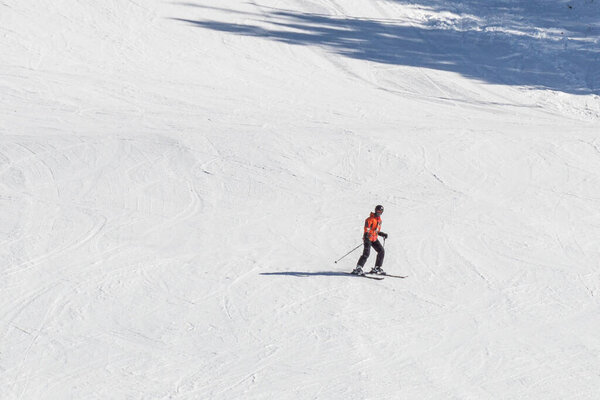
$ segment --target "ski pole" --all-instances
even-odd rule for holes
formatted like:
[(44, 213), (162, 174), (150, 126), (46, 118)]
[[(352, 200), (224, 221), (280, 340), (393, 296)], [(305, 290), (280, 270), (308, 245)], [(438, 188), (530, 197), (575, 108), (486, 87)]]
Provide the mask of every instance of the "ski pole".
[(355, 251), (356, 250), (363, 245), (362, 243), (360, 244), (356, 247), (347, 253), (339, 259), (333, 262), (336, 263), (344, 258), (348, 255)]

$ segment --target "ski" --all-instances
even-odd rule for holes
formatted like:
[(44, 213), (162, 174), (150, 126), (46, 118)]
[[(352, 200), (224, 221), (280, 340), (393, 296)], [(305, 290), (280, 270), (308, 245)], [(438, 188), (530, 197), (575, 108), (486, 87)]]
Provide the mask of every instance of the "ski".
[(345, 273), (348, 275), (359, 277), (376, 280), (381, 280), (385, 279), (383, 277), (375, 276), (369, 276), (365, 274), (366, 275), (360, 275), (349, 273)]
[(366, 274), (378, 276), (385, 277), (399, 278), (403, 279), (409, 277), (407, 276), (393, 275), (389, 274), (385, 274), (379, 275), (369, 273), (371, 272), (366, 273)]

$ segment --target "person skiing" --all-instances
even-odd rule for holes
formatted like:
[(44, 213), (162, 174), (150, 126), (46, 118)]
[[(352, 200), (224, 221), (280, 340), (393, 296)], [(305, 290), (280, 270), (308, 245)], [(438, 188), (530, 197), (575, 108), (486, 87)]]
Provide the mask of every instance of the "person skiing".
[(369, 217), (365, 220), (363, 240), (364, 246), (363, 253), (359, 259), (356, 267), (352, 272), (352, 274), (361, 275), (365, 274), (362, 268), (365, 264), (370, 254), (371, 246), (377, 251), (377, 256), (374, 268), (368, 273), (375, 274), (380, 274), (385, 275), (382, 266), (385, 253), (384, 248), (377, 238), (380, 236), (387, 240), (388, 235), (385, 233), (380, 231), (382, 223), (381, 216), (384, 210), (383, 205), (377, 205), (374, 212), (371, 212)]

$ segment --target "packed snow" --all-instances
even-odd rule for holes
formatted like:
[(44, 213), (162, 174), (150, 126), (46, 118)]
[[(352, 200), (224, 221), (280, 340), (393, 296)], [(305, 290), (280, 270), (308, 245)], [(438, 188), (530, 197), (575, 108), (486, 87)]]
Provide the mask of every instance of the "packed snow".
[[(434, 0), (240, 0), (177, 2), (157, 0), (0, 0), (0, 399), (599, 399), (600, 391), (600, 1)], [(364, 221), (377, 203), (385, 206), (382, 230), (388, 233), (384, 270), (408, 278), (371, 280), (347, 275), (355, 266), (361, 249), (333, 263), (361, 242)]]

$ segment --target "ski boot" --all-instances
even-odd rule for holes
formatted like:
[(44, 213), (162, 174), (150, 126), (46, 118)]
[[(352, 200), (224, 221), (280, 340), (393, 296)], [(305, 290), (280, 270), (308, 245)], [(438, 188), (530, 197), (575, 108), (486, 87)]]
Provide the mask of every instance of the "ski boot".
[(364, 271), (363, 271), (361, 266), (358, 266), (350, 273), (361, 276), (365, 275)]
[(386, 275), (385, 271), (379, 266), (375, 266), (369, 273), (369, 274)]

